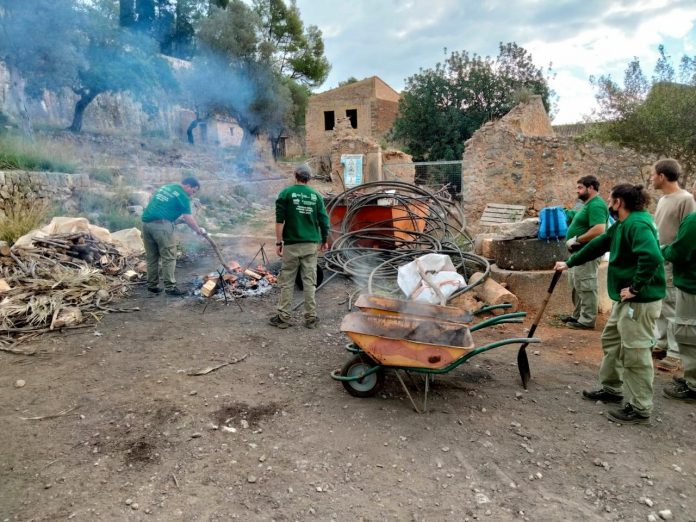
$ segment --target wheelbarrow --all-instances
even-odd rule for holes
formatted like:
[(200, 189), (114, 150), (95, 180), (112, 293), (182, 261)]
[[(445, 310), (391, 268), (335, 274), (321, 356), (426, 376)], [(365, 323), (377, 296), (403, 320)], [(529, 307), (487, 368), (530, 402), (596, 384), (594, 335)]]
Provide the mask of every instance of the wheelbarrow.
[(425, 387), (422, 411), (426, 411), (429, 387), (435, 375), (448, 373), (478, 354), (506, 345), (541, 342), (538, 338), (513, 338), (500, 340), (476, 347), (471, 332), (496, 324), (511, 322), (520, 322), (527, 313), (519, 312), (505, 314), (471, 325), (473, 315), (452, 307), (431, 305), (398, 300), (381, 296), (367, 295), (359, 298), (355, 305), (362, 311), (349, 313), (343, 320), (340, 328), (352, 341), (346, 348), (354, 354), (342, 368), (331, 373), (333, 379), (341, 382), (348, 393), (356, 397), (371, 397), (378, 393), (384, 384), (386, 370), (393, 370), (416, 411), (421, 412), (412, 397), (399, 372), (423, 374), (425, 381)]

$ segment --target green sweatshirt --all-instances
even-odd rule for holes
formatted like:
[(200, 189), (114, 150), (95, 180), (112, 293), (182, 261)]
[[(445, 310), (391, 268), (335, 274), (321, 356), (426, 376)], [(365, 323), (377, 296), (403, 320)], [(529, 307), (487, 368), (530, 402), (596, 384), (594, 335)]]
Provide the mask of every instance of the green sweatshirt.
[(276, 201), (276, 223), (284, 223), (283, 232), (283, 240), (286, 244), (309, 243), (325, 243), (328, 237), (329, 227), (329, 222), (322, 196), (312, 188), (304, 184), (296, 184), (286, 188), (280, 192)]
[(665, 245), (662, 249), (664, 259), (673, 263), (673, 278), (675, 286), (685, 292), (691, 294), (696, 294), (696, 211), (685, 217), (682, 221), (679, 228), (674, 242), (669, 245)]
[(637, 293), (632, 302), (651, 302), (663, 299), (666, 294), (666, 284), (663, 260), (657, 238), (657, 230), (650, 214), (646, 211), (634, 211), (629, 214), (623, 222), (618, 221), (605, 232), (591, 241), (580, 251), (572, 255), (566, 262), (569, 267), (578, 266), (603, 255), (606, 251), (610, 252), (607, 282), (608, 293), (611, 299), (617, 302), (621, 301), (620, 290), (630, 286)]

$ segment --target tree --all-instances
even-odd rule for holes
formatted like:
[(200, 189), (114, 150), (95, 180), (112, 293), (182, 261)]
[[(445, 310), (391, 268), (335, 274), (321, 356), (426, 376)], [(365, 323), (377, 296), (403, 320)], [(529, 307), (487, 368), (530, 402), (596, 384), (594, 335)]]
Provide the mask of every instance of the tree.
[(17, 2), (13, 0), (0, 0), (0, 60), (4, 62), (9, 70), (12, 87), (16, 97), (22, 130), (27, 136), (32, 136), (31, 124), (26, 107), (25, 93), (33, 97), (38, 97), (46, 90), (56, 91), (77, 81), (78, 71), (87, 66), (87, 61), (81, 49), (85, 41), (84, 35), (78, 28), (83, 20), (83, 14), (71, 0), (37, 0), (33, 2)]
[(590, 136), (601, 140), (615, 142), (643, 153), (672, 157), (680, 161), (687, 174), (682, 183), (687, 183), (689, 174), (696, 173), (696, 121), (693, 116), (696, 112), (696, 57), (682, 56), (678, 73), (673, 66), (671, 57), (666, 54), (664, 47), (660, 46), (658, 50), (659, 56), (650, 82), (646, 79), (637, 57), (629, 63), (624, 74), (623, 86), (618, 85), (608, 74), (590, 80), (597, 90), (596, 97), (599, 107), (593, 119), (601, 124), (591, 127)]
[[(33, 2), (17, 2), (13, 0), (0, 0), (0, 48), (4, 51), (1, 57), (16, 77), (22, 76), (26, 83), (26, 94), (39, 98), (45, 90), (57, 92), (65, 88), (70, 89), (78, 96), (70, 129), (76, 133), (81, 130), (84, 111), (98, 94), (127, 91), (145, 102), (163, 86), (174, 89), (175, 83), (168, 64), (158, 56), (151, 40), (119, 28), (117, 22), (117, 14), (107, 2), (93, 0), (89, 3), (72, 0), (37, 0)], [(17, 80), (18, 92), (22, 92)]]
[(330, 71), (330, 65), (324, 55), (324, 47), (321, 31), (315, 26), (310, 26), (305, 30), (299, 11), (294, 0), (287, 6), (284, 0), (254, 0), (254, 9), (260, 19), (261, 29), (259, 50), (263, 61), (270, 63), (279, 74), (290, 78), (311, 87), (315, 87), (322, 84), (326, 79)]
[(392, 138), (403, 143), (408, 152), (419, 160), (457, 160), (461, 158), (464, 148), (464, 143), (484, 122), (504, 116), (516, 103), (516, 94), (522, 91), (540, 95), (548, 112), (551, 107), (551, 101), (554, 95), (542, 70), (533, 63), (531, 55), (523, 48), (514, 43), (501, 44), (496, 58), (471, 55), (464, 51), (451, 53), (443, 63), (439, 63), (432, 69), (423, 70), (408, 78), (399, 105), (399, 112), (392, 131)]
[[(268, 133), (275, 154), (281, 136), (289, 129), (296, 129), (304, 119), (304, 112), (309, 94), (308, 86), (322, 82), (328, 72), (328, 64), (323, 56), (323, 45), (318, 29), (310, 34), (304, 32), (297, 8), (292, 3), (289, 9), (282, 1), (256, 2), (253, 9), (241, 0), (230, 0), (225, 9), (213, 9), (212, 14), (201, 23), (199, 34), (201, 53), (196, 59), (186, 81), (187, 88), (202, 118), (218, 113), (232, 116), (244, 130), (242, 152), (249, 152), (252, 144), (261, 133)], [(311, 40), (309, 58), (306, 51), (294, 47)]]

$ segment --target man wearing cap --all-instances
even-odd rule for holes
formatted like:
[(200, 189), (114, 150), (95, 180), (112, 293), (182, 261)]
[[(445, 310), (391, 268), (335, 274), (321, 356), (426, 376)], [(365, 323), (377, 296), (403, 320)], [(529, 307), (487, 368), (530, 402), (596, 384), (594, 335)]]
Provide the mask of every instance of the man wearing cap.
[(160, 270), (166, 294), (172, 296), (182, 296), (187, 293), (177, 288), (175, 277), (176, 253), (176, 243), (174, 235), (174, 222), (180, 218), (195, 232), (202, 236), (206, 236), (206, 231), (198, 225), (195, 219), (191, 214), (190, 197), (199, 191), (201, 185), (195, 177), (187, 177), (179, 183), (165, 185), (156, 191), (142, 215), (142, 228), (147, 266), (147, 290), (155, 295), (161, 292), (159, 285)]
[(318, 248), (326, 250), (329, 228), (329, 222), (322, 196), (307, 185), (312, 173), (308, 166), (302, 164), (294, 171), (295, 183), (281, 191), (276, 200), (276, 252), (282, 259), (282, 266), (279, 281), (281, 292), (276, 314), (268, 320), (271, 325), (284, 329), (290, 326), (290, 314), (292, 310), (294, 283), (299, 269), (303, 283), (304, 305), (304, 325), (308, 328), (315, 329), (318, 323), (315, 296), (317, 260)]

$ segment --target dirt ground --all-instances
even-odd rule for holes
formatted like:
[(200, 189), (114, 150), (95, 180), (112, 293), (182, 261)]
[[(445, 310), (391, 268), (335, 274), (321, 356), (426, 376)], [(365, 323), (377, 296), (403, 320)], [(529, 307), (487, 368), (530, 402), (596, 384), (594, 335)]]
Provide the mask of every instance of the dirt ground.
[[(92, 328), (44, 337), (36, 343), (41, 355), (29, 357), (0, 353), (0, 418), (3, 442), (0, 448), (0, 520), (300, 521), (305, 520), (526, 520), (533, 521), (640, 520), (669, 509), (675, 521), (696, 520), (696, 406), (665, 400), (660, 391), (672, 376), (657, 374), (653, 426), (619, 426), (606, 419), (607, 405), (580, 400), (581, 389), (595, 387), (599, 358), (599, 332), (573, 332), (546, 320), (537, 332), (544, 342), (529, 348), (533, 379), (527, 391), (521, 388), (515, 361), (516, 347), (503, 347), (479, 356), (434, 383), (427, 414), (416, 415), (393, 374), (388, 374), (384, 392), (372, 399), (356, 399), (328, 376), (349, 358), (339, 326), (353, 285), (337, 277), (317, 294), (322, 324), (315, 330), (304, 329), (297, 315), (297, 325), (283, 332), (265, 324), (277, 300), (277, 292), (229, 304), (148, 296), (141, 285), (122, 305), (141, 307), (141, 312), (109, 315)], [(525, 335), (521, 325), (504, 325), (473, 334), (477, 343)], [(214, 267), (212, 254), (177, 270), (180, 283)], [(244, 358), (204, 376), (189, 376), (186, 372)], [(18, 378), (27, 384), (16, 388)]]

